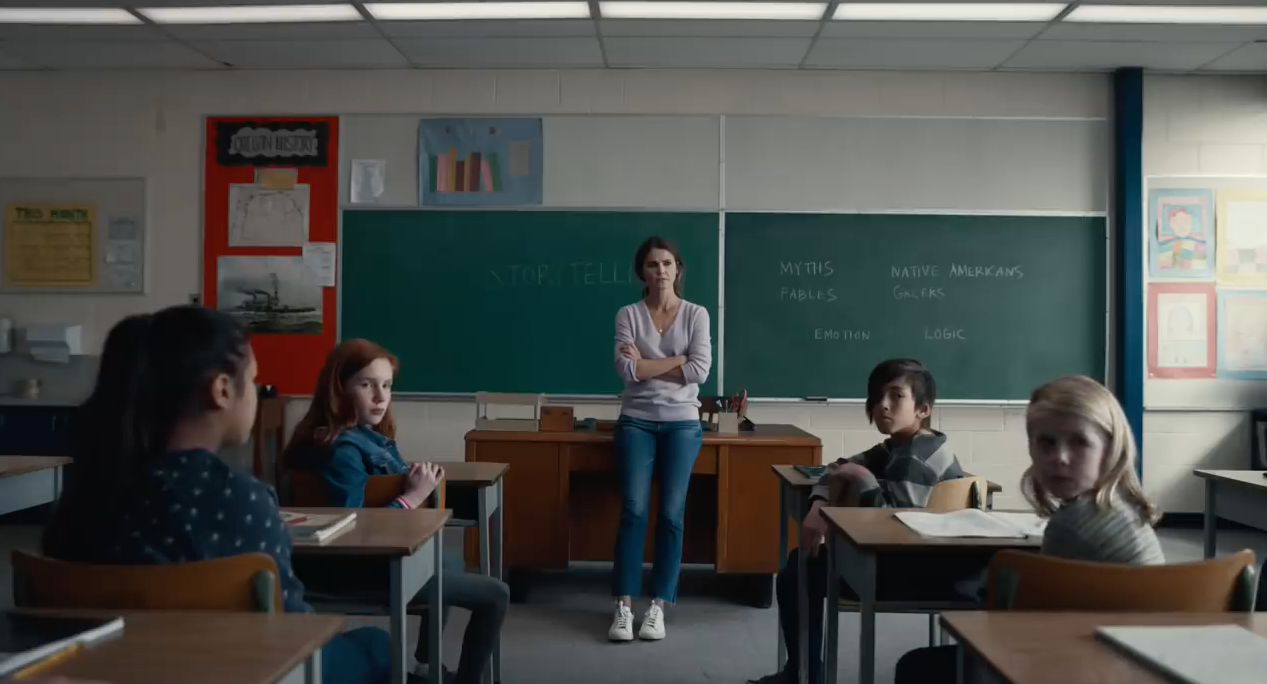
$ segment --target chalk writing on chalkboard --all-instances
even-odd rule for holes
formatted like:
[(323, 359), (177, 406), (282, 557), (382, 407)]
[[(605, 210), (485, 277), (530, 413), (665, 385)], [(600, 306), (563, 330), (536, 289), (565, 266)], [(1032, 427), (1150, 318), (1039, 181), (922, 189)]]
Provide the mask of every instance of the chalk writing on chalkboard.
[(96, 210), (92, 203), (10, 203), (7, 208), (5, 218), (5, 273), (7, 284), (17, 286), (87, 287), (94, 284)]

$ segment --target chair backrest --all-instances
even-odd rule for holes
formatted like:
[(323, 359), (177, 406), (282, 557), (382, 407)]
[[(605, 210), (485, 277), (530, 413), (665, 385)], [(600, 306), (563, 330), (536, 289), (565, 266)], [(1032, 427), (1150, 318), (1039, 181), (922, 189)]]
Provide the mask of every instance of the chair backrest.
[(986, 479), (979, 477), (962, 477), (954, 479), (945, 480), (934, 486), (925, 506), (925, 510), (945, 512), (969, 508), (984, 508), (985, 498), (983, 494), (987, 488)]
[(1164, 612), (1240, 612), (1253, 610), (1256, 588), (1253, 552), (1246, 550), (1198, 562), (1155, 565), (1132, 565), (1069, 560), (1030, 552), (1006, 550), (995, 554), (989, 565), (987, 588), (987, 604), (992, 607), (1034, 611), (1053, 610), (1077, 611)]
[[(289, 476), (290, 494), (290, 506), (301, 507), (327, 507), (326, 487), (320, 476), (314, 472), (307, 470), (292, 469), (287, 471)], [(363, 507), (368, 508), (384, 507), (403, 492), (406, 474), (368, 476), (365, 485)]]
[(120, 610), (204, 610), (258, 612), (282, 612), (282, 600), (276, 565), (271, 555), (255, 552), (194, 562), (155, 565), (108, 565), (68, 562), (15, 550), (11, 554), (14, 576), (14, 599), (17, 607)]

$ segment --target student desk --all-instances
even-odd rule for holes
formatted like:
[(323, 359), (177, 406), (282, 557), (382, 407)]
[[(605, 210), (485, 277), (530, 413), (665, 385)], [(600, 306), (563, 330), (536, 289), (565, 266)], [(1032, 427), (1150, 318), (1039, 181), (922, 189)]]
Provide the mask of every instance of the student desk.
[[(476, 490), (478, 504), (475, 536), (466, 538), (466, 557), (475, 556), (482, 574), (501, 579), (503, 575), (502, 568), (503, 533), (504, 516), (503, 503), (504, 493), (503, 489), (504, 477), (510, 466), (503, 463), (460, 462), (443, 462), (445, 486), (461, 489), (472, 488)], [(489, 675), (492, 682), (500, 682), (500, 636), (495, 646)], [(467, 521), (451, 520), (449, 525), (464, 526)], [(475, 553), (471, 553), (471, 545), (476, 546)]]
[[(772, 465), (772, 469), (779, 481), (779, 538), (776, 550), (778, 567), (780, 571), (785, 567), (787, 554), (790, 548), (799, 548), (801, 523), (808, 514), (810, 506), (809, 499), (812, 489), (817, 483), (817, 478), (808, 477), (791, 465)], [(804, 555), (798, 554), (797, 581), (798, 615), (807, 615), (806, 572)], [(799, 673), (807, 673), (807, 656), (806, 648), (808, 623), (801, 619), (799, 643), (802, 647), (799, 656)], [(786, 657), (784, 640), (776, 629), (777, 649), (777, 667), (782, 668)], [(987, 480), (987, 496), (986, 507), (991, 510), (993, 493), (1002, 492), (1002, 486)], [(789, 526), (793, 531), (794, 541), (789, 544), (788, 535)]]
[(843, 579), (858, 594), (860, 623), (859, 684), (874, 684), (876, 587), (876, 557), (888, 553), (927, 556), (930, 563), (935, 563), (937, 555), (951, 553), (959, 555), (980, 553), (983, 566), (995, 552), (1005, 549), (1023, 549), (1036, 550), (1041, 548), (1041, 538), (1006, 539), (992, 538), (942, 538), (922, 537), (893, 516), (897, 511), (914, 509), (873, 508), (829, 508), (821, 508), (821, 513), (828, 523), (830, 531), (827, 537), (828, 566), (827, 623), (824, 638), (826, 649), (823, 666), (826, 684), (835, 684), (837, 674), (838, 616), (834, 608), (839, 602), (839, 582), (833, 578)]
[(30, 611), (34, 612), (71, 615), (122, 615), (125, 621), (122, 633), (92, 644), (70, 658), (38, 672), (37, 677), (55, 676), (124, 684), (169, 684), (176, 681), (186, 684), (314, 684), (320, 682), (320, 648), (341, 629), (343, 617), (319, 614), (161, 611)]
[(72, 458), (52, 456), (0, 456), (0, 516), (5, 514), (53, 502), (58, 498), (60, 494), (64, 467), (72, 462)]
[[(570, 561), (610, 561), (619, 520), (619, 498), (615, 481), (612, 431), (531, 432), (476, 430), (466, 433), (466, 461), (509, 463), (506, 498), (505, 563), (511, 569), (565, 569)], [(706, 430), (694, 467), (685, 513), (683, 562), (715, 565), (716, 572), (764, 575), (760, 605), (769, 605), (770, 577), (780, 567), (769, 551), (779, 537), (777, 518), (777, 486), (768, 476), (770, 465), (821, 463), (821, 441), (815, 436), (792, 425), (758, 424), (755, 430), (726, 435)], [(645, 559), (652, 560), (654, 535), (649, 533), (644, 547)], [(654, 523), (654, 486), (652, 492), (650, 531)]]
[(1060, 684), (1102, 682), (1117, 684), (1167, 684), (1174, 681), (1095, 637), (1095, 628), (1104, 625), (1195, 625), (1238, 624), (1267, 638), (1267, 613), (1221, 613), (1217, 614), (1167, 613), (1072, 613), (996, 611), (992, 612), (953, 612), (941, 614), (941, 623), (960, 643), (974, 665), (973, 673), (983, 670), (987, 677), (969, 679), (964, 672), (961, 683), (983, 679), (1011, 684)]
[(1211, 470), (1195, 469), (1194, 474), (1205, 481), (1204, 538), (1204, 558), (1212, 558), (1216, 553), (1217, 518), (1223, 518), (1261, 530), (1267, 530), (1267, 471), (1241, 470)]
[[(442, 541), (439, 534), (451, 516), (450, 510), (424, 509), (409, 510), (393, 509), (285, 508), (297, 512), (315, 514), (334, 514), (355, 510), (357, 518), (353, 526), (322, 544), (294, 544), (291, 555), (309, 557), (339, 555), (386, 558), (389, 562), (389, 577), (390, 630), (392, 645), (392, 684), (403, 684), (410, 669), (411, 652), (407, 645), (406, 606), (433, 576), (436, 580), (429, 590), (428, 601), (431, 606), (440, 606), (442, 574)], [(430, 682), (440, 682), (442, 625), (440, 610), (429, 610), (428, 615), (430, 621), (428, 659)]]

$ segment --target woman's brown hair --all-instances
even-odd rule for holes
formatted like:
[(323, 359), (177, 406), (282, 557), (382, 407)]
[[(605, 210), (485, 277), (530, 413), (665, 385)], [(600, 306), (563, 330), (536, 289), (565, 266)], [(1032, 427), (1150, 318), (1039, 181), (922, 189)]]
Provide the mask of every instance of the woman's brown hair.
[(674, 258), (677, 268), (677, 273), (674, 280), (673, 287), (675, 294), (681, 297), (681, 283), (684, 264), (680, 253), (674, 243), (669, 239), (653, 236), (645, 240), (636, 251), (634, 258), (634, 271), (644, 284), (641, 296), (646, 297), (649, 292), (649, 288), (645, 283), (644, 269), (650, 252), (655, 249), (662, 249), (670, 253)]
[[(286, 448), (287, 455), (309, 448), (328, 445), (344, 430), (356, 425), (357, 419), (347, 386), (352, 377), (378, 359), (385, 359), (390, 363), (394, 372), (398, 370), (398, 359), (383, 347), (367, 339), (349, 339), (339, 344), (329, 353), (319, 374), (308, 411), (296, 427)], [(373, 429), (389, 438), (395, 438), (395, 425), (389, 405), (382, 419)]]
[[(1027, 411), (1027, 431), (1031, 431), (1034, 421), (1046, 415), (1057, 414), (1077, 416), (1096, 426), (1106, 437), (1106, 451), (1100, 474), (1091, 491), (1096, 506), (1104, 510), (1111, 509), (1115, 499), (1119, 499), (1136, 512), (1142, 524), (1154, 525), (1160, 517), (1157, 508), (1146, 498), (1134, 469), (1137, 449), (1131, 428), (1116, 398), (1102, 384), (1086, 376), (1075, 375), (1062, 377), (1045, 384), (1033, 392)], [(1036, 474), (1036, 467), (1031, 465), (1022, 476), (1022, 494), (1042, 517), (1050, 517), (1061, 504), (1044, 489)]]

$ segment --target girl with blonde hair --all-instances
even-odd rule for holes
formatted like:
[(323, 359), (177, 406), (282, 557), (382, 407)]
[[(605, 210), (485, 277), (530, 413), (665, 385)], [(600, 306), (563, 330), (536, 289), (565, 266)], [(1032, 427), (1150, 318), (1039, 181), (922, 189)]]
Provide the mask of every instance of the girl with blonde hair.
[(1039, 515), (1050, 518), (1044, 535), (1043, 552), (1069, 559), (1138, 564), (1165, 562), (1153, 526), (1159, 516), (1156, 507), (1147, 500), (1135, 472), (1136, 446), (1132, 432), (1118, 401), (1103, 385), (1086, 376), (1063, 376), (1040, 387), (1032, 394), (1026, 418), (1031, 464), (1021, 479), (1023, 494)]
[[(1101, 384), (1085, 375), (1064, 376), (1044, 384), (1032, 393), (1026, 417), (1026, 427), (1031, 464), (1020, 480), (1024, 496), (1040, 516), (1048, 518), (1041, 550), (1043, 554), (1074, 560), (1137, 565), (1165, 563), (1153, 525), (1159, 516), (1156, 507), (1146, 499), (1134, 469), (1137, 449), (1131, 429), (1116, 398)], [(894, 684), (935, 684), (955, 682), (957, 646), (940, 646), (916, 649), (905, 654), (897, 663)]]

